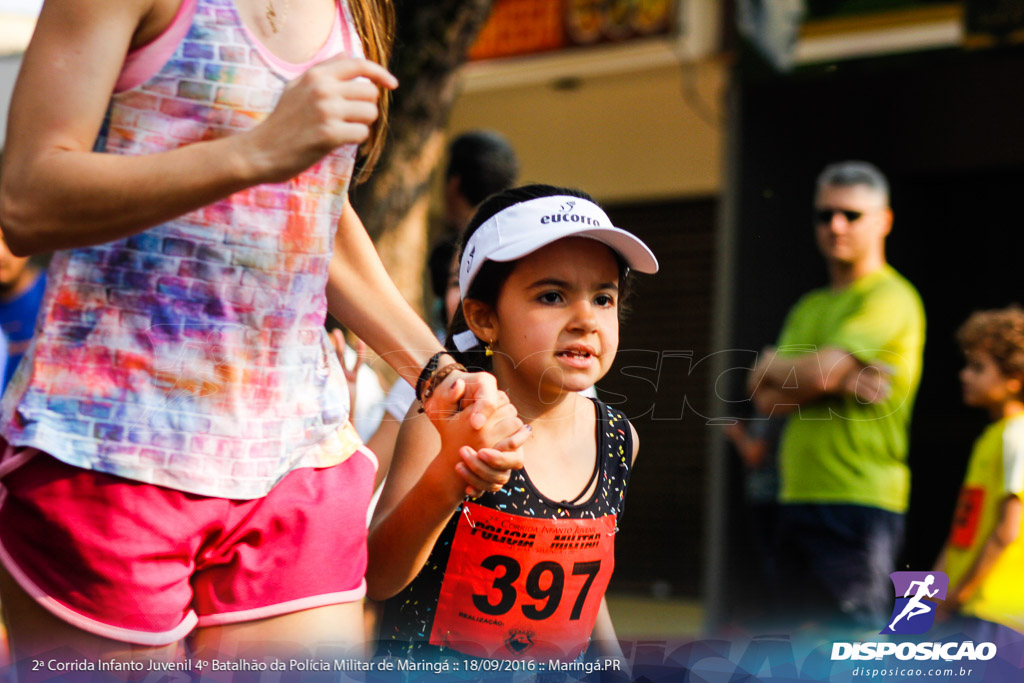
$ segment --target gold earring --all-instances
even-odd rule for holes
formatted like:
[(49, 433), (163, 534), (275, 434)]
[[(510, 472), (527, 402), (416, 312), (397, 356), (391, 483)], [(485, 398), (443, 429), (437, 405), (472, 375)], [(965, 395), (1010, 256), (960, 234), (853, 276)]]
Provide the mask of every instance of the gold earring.
[(485, 351), (485, 356), (490, 357), (494, 355), (493, 351), (492, 346), (494, 340), (493, 339), (488, 342), (485, 346), (484, 353)]

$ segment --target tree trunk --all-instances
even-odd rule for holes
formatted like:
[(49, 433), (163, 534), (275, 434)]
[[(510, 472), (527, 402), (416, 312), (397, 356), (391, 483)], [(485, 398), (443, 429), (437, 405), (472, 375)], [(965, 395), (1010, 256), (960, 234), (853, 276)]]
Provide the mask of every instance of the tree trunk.
[(444, 131), (457, 93), (455, 72), (461, 64), (489, 13), (493, 0), (396, 0), (397, 21), (395, 47), (390, 67), (401, 83), (392, 102), (387, 144), (375, 170), (367, 182), (352, 191), (352, 200), (370, 235), (376, 243), (386, 266), (407, 299), (419, 309), (422, 298), (422, 273), (427, 251), (427, 217), (432, 174), (443, 157), (445, 145)]

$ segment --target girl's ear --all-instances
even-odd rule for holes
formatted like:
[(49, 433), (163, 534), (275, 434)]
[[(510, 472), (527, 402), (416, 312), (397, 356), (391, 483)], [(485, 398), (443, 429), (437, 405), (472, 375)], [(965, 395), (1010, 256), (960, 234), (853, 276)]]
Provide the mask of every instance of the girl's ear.
[(1015, 377), (1007, 380), (1006, 387), (1009, 393), (1019, 396), (1023, 387), (1021, 379)]
[(498, 333), (496, 317), (492, 308), (484, 302), (474, 299), (464, 299), (462, 303), (464, 317), (470, 330), (480, 339), (487, 341), (498, 339)]

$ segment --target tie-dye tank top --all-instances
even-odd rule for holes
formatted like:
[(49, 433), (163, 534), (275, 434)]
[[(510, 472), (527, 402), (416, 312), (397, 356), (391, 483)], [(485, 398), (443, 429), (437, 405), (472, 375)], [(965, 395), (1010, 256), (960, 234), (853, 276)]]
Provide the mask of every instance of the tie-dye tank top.
[[(354, 145), (339, 149), (288, 183), (258, 185), (161, 225), (116, 242), (55, 253), (34, 339), (2, 402), (2, 433), (10, 445), (35, 447), (71, 465), (203, 495), (237, 499), (261, 497), (293, 468), (333, 466), (351, 455), (360, 443), (349, 426), (347, 384), (324, 328), (328, 265), (355, 158)], [(129, 155), (150, 154), (252, 128), (272, 110), (291, 75), (244, 27), (231, 0), (184, 0), (174, 24), (180, 33), (162, 66), (142, 82), (113, 95), (95, 151)], [(362, 57), (361, 45), (344, 1), (321, 59), (341, 50)]]

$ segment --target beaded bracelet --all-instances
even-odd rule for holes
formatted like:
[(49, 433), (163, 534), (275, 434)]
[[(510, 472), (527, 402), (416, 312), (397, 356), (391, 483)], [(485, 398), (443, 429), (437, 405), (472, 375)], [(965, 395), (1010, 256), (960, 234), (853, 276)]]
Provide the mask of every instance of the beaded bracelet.
[(451, 363), (443, 367), (431, 376), (424, 389), (422, 401), (424, 401), (430, 398), (438, 386), (452, 373), (458, 371), (466, 372), (466, 368), (461, 363)]
[(467, 372), (467, 369), (461, 364), (456, 362), (446, 365), (432, 375), (428, 380), (423, 390), (423, 395), (420, 400), (421, 406), (418, 412), (424, 412), (423, 403), (431, 397), (438, 386), (451, 374), (456, 371)]
[(419, 375), (415, 387), (415, 397), (422, 402), (423, 398), (423, 393), (424, 387), (428, 379), (437, 371), (437, 367), (440, 357), (448, 352), (443, 350), (433, 354), (424, 366)]

